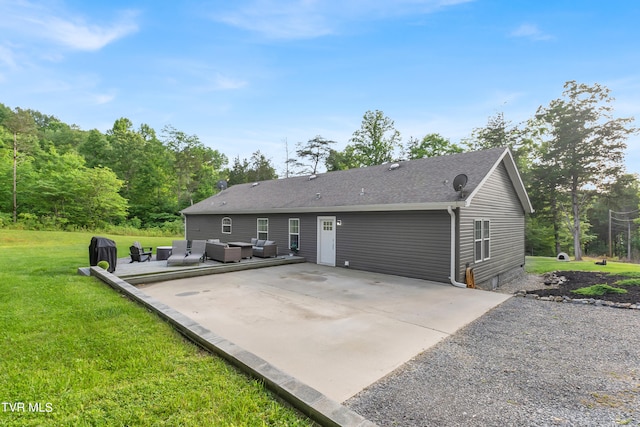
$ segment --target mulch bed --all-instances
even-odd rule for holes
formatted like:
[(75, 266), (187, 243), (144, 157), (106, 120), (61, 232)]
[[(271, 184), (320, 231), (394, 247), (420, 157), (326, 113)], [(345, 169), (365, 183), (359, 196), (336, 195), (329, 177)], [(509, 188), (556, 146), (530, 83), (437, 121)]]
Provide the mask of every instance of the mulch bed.
[(528, 291), (529, 294), (536, 294), (541, 297), (548, 296), (566, 296), (573, 299), (586, 298), (590, 297), (570, 292), (573, 290), (598, 284), (607, 284), (611, 286), (625, 289), (628, 292), (624, 294), (612, 293), (608, 293), (602, 296), (592, 298), (615, 302), (636, 304), (640, 302), (640, 286), (635, 285), (619, 286), (614, 283), (618, 281), (626, 279), (629, 277), (614, 275), (610, 275), (606, 273), (594, 272), (568, 271), (558, 271), (555, 275), (567, 277), (567, 281), (556, 289), (550, 288), (542, 288), (538, 290)]

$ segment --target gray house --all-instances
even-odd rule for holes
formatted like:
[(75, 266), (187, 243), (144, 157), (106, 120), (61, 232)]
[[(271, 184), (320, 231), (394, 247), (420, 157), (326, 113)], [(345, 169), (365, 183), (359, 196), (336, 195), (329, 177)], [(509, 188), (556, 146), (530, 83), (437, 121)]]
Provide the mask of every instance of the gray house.
[(485, 288), (495, 287), (522, 271), (525, 261), (524, 237), (525, 215), (533, 210), (510, 151), (503, 148), (493, 149), (313, 175), (235, 185), (182, 211), (186, 224), (186, 238), (190, 240), (217, 238), (223, 241), (249, 241), (252, 237), (277, 241), (279, 255), (288, 255), (293, 245), (308, 262), (452, 283), (463, 287), (469, 267), (473, 271), (476, 284)]

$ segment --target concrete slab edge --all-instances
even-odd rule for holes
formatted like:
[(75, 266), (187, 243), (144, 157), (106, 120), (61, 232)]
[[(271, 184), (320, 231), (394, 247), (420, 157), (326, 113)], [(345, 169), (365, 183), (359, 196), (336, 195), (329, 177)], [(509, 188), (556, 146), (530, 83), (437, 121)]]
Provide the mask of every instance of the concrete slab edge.
[(217, 335), (183, 314), (156, 300), (146, 294), (126, 281), (98, 267), (91, 267), (90, 274), (157, 314), (182, 334), (198, 345), (218, 355), (253, 377), (263, 381), (267, 387), (316, 422), (324, 426), (339, 427), (375, 427), (376, 425), (350, 409), (333, 400), (274, 366), (256, 355)]
[(268, 266), (280, 265), (296, 263), (303, 263), (307, 261), (303, 258), (288, 259), (284, 258), (280, 259), (269, 258), (261, 262), (227, 264), (215, 266), (207, 266), (192, 268), (188, 268), (173, 271), (156, 273), (136, 274), (128, 276), (121, 276), (121, 278), (132, 284), (136, 284), (156, 282), (215, 274), (261, 268)]

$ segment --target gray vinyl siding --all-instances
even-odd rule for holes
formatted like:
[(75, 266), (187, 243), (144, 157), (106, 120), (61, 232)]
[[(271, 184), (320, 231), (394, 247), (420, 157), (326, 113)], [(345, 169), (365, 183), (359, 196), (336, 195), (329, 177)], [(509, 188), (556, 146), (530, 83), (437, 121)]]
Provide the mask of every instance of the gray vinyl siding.
[[(345, 261), (349, 261), (350, 268), (375, 272), (398, 275), (442, 282), (448, 282), (450, 256), (449, 215), (442, 211), (401, 211), (397, 212), (379, 212), (303, 213), (252, 215), (187, 215), (187, 240), (219, 238), (223, 241), (247, 241), (257, 234), (257, 218), (269, 218), (269, 239), (277, 242), (279, 255), (288, 254), (288, 218), (300, 218), (300, 246), (299, 255), (305, 257), (308, 262), (315, 263), (317, 259), (317, 217), (322, 216), (333, 216), (343, 224), (336, 227), (336, 267), (344, 267)], [(222, 234), (222, 220), (225, 216), (232, 219), (232, 234)]]
[[(190, 240), (203, 239), (219, 239), (224, 242), (237, 241), (248, 242), (252, 238), (257, 236), (257, 218), (268, 218), (268, 239), (276, 242), (278, 249), (278, 255), (287, 255), (289, 251), (289, 218), (300, 218), (300, 242), (299, 255), (304, 257), (310, 262), (316, 262), (316, 243), (317, 239), (316, 232), (316, 214), (297, 214), (273, 214), (255, 215), (239, 214), (217, 215), (187, 215), (186, 239)], [(232, 234), (222, 233), (222, 220), (225, 216), (232, 219)]]
[[(459, 242), (458, 281), (464, 281), (465, 267), (467, 263), (474, 268), (475, 283), (481, 283), (499, 279), (501, 275), (513, 269), (524, 265), (525, 259), (524, 234), (525, 221), (524, 210), (517, 196), (503, 163), (501, 163), (489, 178), (480, 191), (473, 199), (469, 208), (461, 208), (458, 221), (459, 227)], [(490, 259), (479, 262), (474, 262), (474, 220), (486, 219), (490, 220)]]
[[(219, 239), (222, 241), (249, 241), (251, 237), (256, 237), (257, 233), (257, 217), (245, 215), (188, 215), (186, 221), (186, 239), (190, 240), (209, 239)], [(230, 217), (232, 221), (232, 234), (222, 233), (222, 218)], [(271, 222), (268, 229), (271, 235)]]
[(335, 216), (343, 223), (337, 227), (336, 246), (336, 266), (343, 266), (349, 260), (350, 268), (443, 282), (448, 280), (450, 264), (449, 215), (441, 211), (401, 211), (399, 212), (365, 212), (341, 213)]

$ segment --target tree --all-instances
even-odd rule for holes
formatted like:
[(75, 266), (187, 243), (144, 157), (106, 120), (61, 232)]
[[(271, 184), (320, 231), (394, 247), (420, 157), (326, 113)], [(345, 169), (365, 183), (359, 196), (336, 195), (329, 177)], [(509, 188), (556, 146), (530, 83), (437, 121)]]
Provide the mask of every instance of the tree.
[(336, 141), (328, 140), (319, 135), (312, 139), (311, 139), (305, 144), (299, 142), (296, 153), (300, 158), (307, 159), (311, 163), (303, 166), (307, 166), (309, 174), (316, 174), (320, 162), (327, 159), (331, 152), (331, 145), (336, 143)]
[(557, 181), (557, 190), (566, 191), (570, 197), (571, 213), (570, 230), (573, 236), (575, 260), (582, 260), (581, 226), (582, 208), (587, 199), (589, 187), (598, 189), (610, 179), (615, 178), (621, 174), (626, 138), (637, 130), (630, 125), (632, 118), (613, 118), (611, 104), (613, 100), (608, 89), (598, 84), (591, 86), (570, 81), (564, 84), (563, 98), (552, 100), (548, 107), (537, 109), (536, 118), (549, 138), (544, 144), (539, 160), (540, 165), (555, 170)]
[[(86, 171), (84, 159), (78, 153), (70, 152), (60, 155), (55, 147), (51, 146), (47, 151), (42, 153), (34, 163), (35, 171), (30, 177), (29, 189), (27, 193), (27, 198), (25, 202), (30, 213), (36, 214), (42, 219), (47, 218), (48, 222), (59, 227), (63, 227), (68, 223), (79, 225), (77, 221), (80, 218), (69, 218), (67, 209), (74, 209), (70, 204), (74, 203), (79, 192), (78, 184), (81, 180), (77, 177), (81, 175)], [(94, 216), (99, 213), (83, 212), (83, 216)]]
[(247, 182), (253, 182), (276, 179), (278, 178), (275, 168), (271, 164), (270, 160), (258, 150), (252, 154), (250, 161), (250, 166), (247, 172)]
[(354, 152), (353, 146), (348, 145), (344, 151), (338, 151), (331, 149), (325, 161), (325, 165), (328, 171), (347, 170), (347, 169), (356, 168), (360, 166), (358, 162), (355, 157)]
[(84, 141), (78, 148), (78, 153), (82, 155), (85, 159), (87, 167), (103, 166), (108, 165), (111, 161), (109, 160), (112, 150), (109, 142), (105, 135), (95, 129), (88, 132), (88, 134)]
[(369, 110), (364, 114), (360, 129), (355, 131), (351, 139), (354, 157), (359, 166), (368, 166), (380, 164), (394, 160), (396, 150), (400, 148), (400, 132), (394, 128), (394, 121), (384, 115), (382, 111), (377, 110), (373, 112)]
[(426, 134), (421, 140), (411, 137), (405, 148), (406, 156), (409, 160), (433, 157), (444, 155), (459, 153), (463, 152), (463, 149), (455, 143), (451, 143), (450, 140), (437, 133)]
[(633, 219), (639, 217), (640, 197), (640, 180), (637, 175), (629, 174), (623, 174), (614, 182), (605, 185), (604, 189), (590, 206), (588, 212), (593, 232), (597, 235), (598, 239), (584, 249), (587, 253), (600, 255), (609, 253), (609, 236), (611, 236), (612, 251), (611, 255), (628, 255), (629, 243), (633, 242), (640, 224), (634, 223)]
[(510, 121), (505, 120), (504, 115), (501, 111), (494, 116), (488, 118), (487, 126), (482, 128), (475, 128), (472, 132), (472, 138), (466, 141), (471, 150), (478, 150), (502, 147), (513, 147), (517, 145), (518, 135), (517, 127), (511, 125)]
[(278, 177), (275, 169), (271, 164), (270, 160), (268, 159), (258, 150), (252, 154), (252, 156), (249, 161), (245, 158), (241, 160), (238, 155), (234, 160), (232, 168), (227, 172), (228, 178), (228, 184), (230, 185), (276, 179)]
[(488, 118), (487, 125), (482, 128), (475, 128), (472, 132), (471, 138), (464, 141), (470, 150), (479, 150), (505, 147), (509, 148), (521, 173), (526, 173), (531, 165), (531, 157), (535, 149), (535, 145), (534, 141), (537, 129), (532, 129), (527, 126), (523, 128), (514, 125), (509, 121), (505, 119), (504, 115), (501, 111), (494, 116)]
[(68, 210), (73, 222), (81, 226), (93, 229), (108, 224), (122, 222), (127, 216), (127, 200), (120, 195), (119, 191), (123, 184), (111, 170), (107, 168), (96, 167), (89, 169), (85, 168), (77, 171), (77, 190), (75, 197)]
[(19, 150), (18, 140), (18, 136), (27, 137), (31, 134), (35, 133), (36, 129), (35, 121), (29, 111), (16, 108), (15, 111), (8, 115), (5, 119), (3, 124), (13, 135), (13, 219), (14, 223), (17, 222), (17, 170)]
[(177, 198), (180, 206), (186, 206), (193, 203), (194, 198), (206, 198), (217, 191), (215, 185), (219, 178), (222, 166), (227, 163), (227, 157), (216, 150), (204, 146), (196, 135), (189, 135), (170, 126), (165, 126), (162, 131), (165, 143), (173, 155)]
[(229, 169), (227, 173), (228, 177), (228, 185), (234, 185), (249, 182), (247, 176), (247, 172), (249, 168), (249, 164), (247, 159), (240, 160), (240, 156), (236, 156), (233, 161), (233, 165), (231, 169)]

